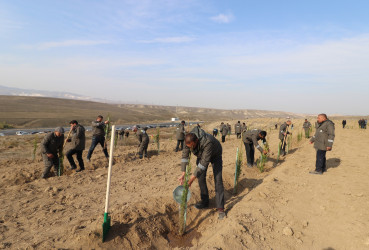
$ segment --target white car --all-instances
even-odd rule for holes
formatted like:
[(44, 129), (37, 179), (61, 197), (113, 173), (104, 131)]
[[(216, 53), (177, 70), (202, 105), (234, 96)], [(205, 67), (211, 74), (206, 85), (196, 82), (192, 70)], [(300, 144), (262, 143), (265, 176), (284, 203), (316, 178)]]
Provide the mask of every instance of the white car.
[(5, 134), (4, 133), (0, 133), (0, 136), (5, 136)]
[(24, 131), (16, 131), (16, 135), (27, 135), (28, 133)]

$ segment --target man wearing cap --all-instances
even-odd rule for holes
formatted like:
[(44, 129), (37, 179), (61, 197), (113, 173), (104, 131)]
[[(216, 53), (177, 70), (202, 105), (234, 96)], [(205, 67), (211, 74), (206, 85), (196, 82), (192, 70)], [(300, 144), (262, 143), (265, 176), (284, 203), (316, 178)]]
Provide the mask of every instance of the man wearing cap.
[(133, 128), (133, 132), (136, 132), (136, 135), (139, 142), (139, 158), (142, 159), (143, 157), (147, 158), (147, 150), (149, 143), (149, 137), (147, 134), (147, 127), (143, 128), (137, 126)]
[(327, 171), (326, 164), (326, 152), (332, 150), (332, 148), (335, 136), (335, 126), (333, 122), (327, 118), (327, 114), (318, 114), (317, 121), (318, 125), (316, 129), (315, 134), (310, 140), (310, 144), (314, 143), (314, 147), (316, 150), (316, 166), (315, 171), (311, 171), (310, 174), (316, 174), (320, 175)]
[(64, 140), (64, 129), (61, 127), (57, 127), (54, 131), (49, 133), (45, 135), (41, 144), (41, 151), (45, 167), (42, 176), (42, 178), (48, 178), (50, 173), (51, 168), (54, 167), (55, 176), (56, 175), (58, 175), (59, 165), (59, 157), (62, 153)]
[(235, 132), (237, 136), (238, 139), (241, 138), (241, 134), (242, 128), (240, 121), (238, 121), (235, 125)]
[(243, 133), (247, 131), (247, 126), (244, 122), (242, 125), (242, 131), (241, 129), (242, 132), (240, 133)]
[(242, 139), (244, 143), (246, 154), (247, 162), (247, 166), (251, 168), (254, 165), (256, 165), (256, 162), (254, 160), (255, 149), (254, 148), (258, 149), (262, 154), (266, 155), (268, 152), (262, 149), (264, 148), (258, 144), (258, 140), (262, 140), (264, 144), (266, 144), (266, 140), (265, 138), (268, 132), (257, 129), (253, 129), (243, 133), (243, 137)]
[(177, 125), (176, 133), (177, 143), (176, 147), (175, 152), (181, 151), (183, 150), (184, 138), (185, 134), (185, 130), (184, 125), (185, 127), (185, 121), (181, 121), (181, 123)]
[(92, 122), (92, 133), (93, 133), (92, 137), (92, 141), (87, 157), (87, 161), (90, 161), (92, 154), (95, 148), (98, 144), (100, 144), (102, 148), (106, 158), (108, 159), (109, 157), (105, 143), (105, 126), (110, 122), (108, 121), (103, 122), (103, 116), (101, 115), (99, 115), (96, 120)]
[(201, 128), (195, 127), (192, 131), (185, 136), (185, 143), (186, 145), (182, 153), (181, 168), (182, 173), (178, 180), (179, 180), (181, 185), (183, 184), (187, 165), (188, 164), (190, 152), (196, 156), (197, 156), (196, 167), (188, 183), (190, 187), (193, 182), (197, 177), (200, 189), (201, 201), (194, 206), (198, 209), (203, 209), (209, 207), (209, 194), (206, 182), (206, 175), (208, 166), (211, 162), (213, 168), (213, 172), (215, 184), (216, 201), (216, 205), (219, 215), (218, 219), (222, 219), (225, 217), (224, 206), (224, 189), (222, 177), (222, 170), (223, 166), (222, 157), (222, 147), (219, 141), (211, 135), (202, 130)]
[(226, 142), (225, 141), (226, 136), (228, 133), (228, 129), (227, 125), (225, 125), (222, 121), (220, 127), (220, 132), (222, 135), (222, 143)]
[(75, 169), (77, 168), (73, 158), (74, 153), (75, 154), (77, 155), (77, 159), (80, 168), (75, 172), (79, 172), (85, 170), (84, 165), (83, 159), (82, 157), (83, 151), (85, 148), (85, 128), (81, 125), (75, 120), (70, 121), (72, 135), (72, 139), (68, 139), (68, 142), (72, 142), (72, 146), (70, 150), (66, 153), (66, 155), (71, 167), (71, 169)]

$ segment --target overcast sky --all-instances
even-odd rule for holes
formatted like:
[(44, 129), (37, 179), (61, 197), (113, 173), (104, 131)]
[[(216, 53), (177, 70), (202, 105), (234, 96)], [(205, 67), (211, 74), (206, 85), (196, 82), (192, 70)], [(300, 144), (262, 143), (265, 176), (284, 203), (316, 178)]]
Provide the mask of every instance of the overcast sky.
[(354, 114), (369, 114), (368, 102), (369, 86), (369, 0), (309, 0), (303, 1), (289, 0), (241, 0), (237, 1), (177, 0), (57, 0), (0, 0), (0, 86), (69, 92), (118, 101), (150, 104), (192, 106), (231, 109), (256, 109), (279, 110), (303, 113)]

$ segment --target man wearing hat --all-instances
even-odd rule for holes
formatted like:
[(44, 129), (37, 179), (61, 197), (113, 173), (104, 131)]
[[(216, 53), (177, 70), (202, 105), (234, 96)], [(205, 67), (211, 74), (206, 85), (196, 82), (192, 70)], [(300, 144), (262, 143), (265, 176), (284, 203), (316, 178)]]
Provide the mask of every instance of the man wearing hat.
[(54, 170), (56, 175), (57, 175), (59, 168), (59, 156), (62, 154), (64, 138), (64, 129), (61, 127), (57, 127), (54, 132), (53, 132), (46, 134), (41, 144), (41, 151), (45, 167), (44, 171), (42, 175), (42, 178), (48, 178), (50, 173), (51, 168), (54, 166)]

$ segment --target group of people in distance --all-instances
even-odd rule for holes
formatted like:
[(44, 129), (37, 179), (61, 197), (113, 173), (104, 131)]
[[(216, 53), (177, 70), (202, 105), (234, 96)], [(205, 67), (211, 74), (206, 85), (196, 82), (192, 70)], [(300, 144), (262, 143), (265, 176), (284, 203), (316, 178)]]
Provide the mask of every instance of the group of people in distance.
[[(206, 133), (199, 125), (194, 127), (190, 132), (186, 133), (184, 120), (176, 127), (176, 133), (177, 143), (175, 151), (182, 151), (181, 166), (181, 174), (178, 180), (183, 185), (185, 175), (186, 167), (189, 161), (190, 152), (197, 157), (196, 166), (188, 182), (190, 187), (196, 178), (198, 181), (201, 200), (194, 205), (198, 209), (203, 209), (209, 207), (209, 194), (206, 182), (206, 175), (208, 167), (211, 163), (213, 169), (216, 195), (216, 205), (218, 212), (218, 218), (223, 219), (226, 215), (224, 208), (224, 189), (222, 177), (223, 161), (222, 156), (223, 152), (221, 143), (216, 139), (217, 131), (213, 129), (213, 135)], [(316, 162), (315, 170), (310, 174), (322, 174), (327, 170), (326, 163), (326, 152), (332, 150), (335, 134), (334, 123), (328, 119), (325, 114), (318, 114), (315, 134), (310, 140), (310, 144), (314, 143), (316, 150)], [(57, 127), (54, 132), (46, 135), (42, 143), (42, 152), (45, 165), (45, 170), (42, 177), (47, 178), (52, 165), (57, 172), (59, 165), (58, 153), (61, 154), (64, 146), (64, 129), (61, 127)], [(257, 142), (261, 140), (265, 145), (266, 141), (267, 132), (259, 129), (247, 130), (246, 124), (241, 125), (239, 120), (235, 125), (235, 133), (238, 138), (242, 139), (245, 147), (248, 168), (257, 165), (254, 158), (255, 148), (265, 155), (269, 153)], [(84, 170), (84, 165), (82, 157), (82, 153), (85, 148), (85, 129), (74, 120), (70, 122), (71, 128), (70, 132), (72, 136), (66, 140), (72, 143), (72, 147), (66, 154), (72, 169), (76, 169), (76, 165), (72, 156), (77, 153), (77, 159), (80, 167), (78, 171)], [(89, 162), (95, 148), (99, 144), (102, 146), (105, 157), (109, 157), (106, 147), (105, 140), (105, 127), (109, 122), (103, 121), (103, 117), (99, 115), (96, 120), (92, 122), (92, 142), (86, 158)], [(149, 143), (149, 137), (146, 132), (147, 128), (134, 127), (132, 131), (136, 132), (137, 137), (140, 142), (139, 153), (139, 158), (147, 157), (147, 147)], [(279, 135), (279, 139), (283, 142), (285, 142), (287, 135), (291, 133), (288, 129), (292, 122), (288, 120), (280, 126)], [(222, 134), (222, 143), (225, 143), (225, 137), (230, 130), (230, 126), (222, 122), (220, 130)], [(311, 125), (306, 118), (303, 127), (305, 130), (305, 136), (308, 136), (307, 130), (309, 130)], [(285, 155), (285, 143), (281, 143), (281, 152)]]

